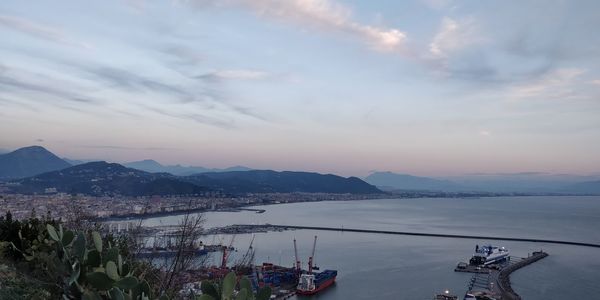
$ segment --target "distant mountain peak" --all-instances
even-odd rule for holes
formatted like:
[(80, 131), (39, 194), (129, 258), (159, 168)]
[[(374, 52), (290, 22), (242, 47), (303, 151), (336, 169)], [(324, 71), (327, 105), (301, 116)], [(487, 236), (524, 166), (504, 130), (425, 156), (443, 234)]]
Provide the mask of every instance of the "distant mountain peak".
[(38, 145), (34, 145), (21, 148), (5, 154), (0, 155), (0, 178), (10, 179), (13, 178), (23, 178), (51, 171), (63, 169), (69, 167), (71, 165), (43, 147)]
[(152, 159), (145, 159), (138, 162), (151, 163), (159, 165), (162, 165), (156, 161)]
[(253, 170), (247, 167), (241, 166), (236, 166), (223, 169), (213, 168), (208, 168), (196, 166), (184, 166), (180, 164), (172, 165), (163, 165), (154, 160), (150, 159), (143, 160), (137, 161), (122, 164), (128, 167), (153, 173), (168, 173), (180, 176), (184, 176), (201, 173), (214, 172), (244, 171)]

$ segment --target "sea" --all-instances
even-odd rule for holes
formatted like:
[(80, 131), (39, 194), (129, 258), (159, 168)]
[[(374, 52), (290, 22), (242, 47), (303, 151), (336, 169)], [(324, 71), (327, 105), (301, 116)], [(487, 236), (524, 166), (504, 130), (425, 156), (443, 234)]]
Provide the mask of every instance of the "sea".
[[(550, 253), (548, 257), (515, 272), (510, 277), (513, 289), (526, 300), (571, 299), (600, 299), (600, 248), (527, 242), (491, 241), (483, 239), (463, 239), (306, 230), (291, 230), (278, 232), (213, 236), (207, 237), (205, 243), (232, 243), (238, 250), (231, 259), (232, 263), (245, 253), (252, 238), (256, 254), (255, 263), (269, 262), (292, 267), (294, 260), (293, 239), (297, 239), (300, 257), (305, 267), (312, 247), (314, 236), (318, 236), (315, 257), (316, 264), (322, 269), (337, 269), (338, 273), (336, 284), (318, 295), (299, 299), (345, 300), (350, 299), (395, 299), (430, 300), (437, 293), (447, 290), (463, 299), (472, 274), (453, 272), (459, 261), (468, 261), (476, 245), (489, 244), (509, 248), (512, 256), (525, 257), (531, 252), (541, 250)], [(264, 224), (320, 226), (384, 230), (561, 240), (577, 242), (600, 243), (600, 196), (531, 196), (527, 197), (444, 198), (426, 198), (307, 202), (253, 207), (266, 210), (263, 214), (251, 211), (231, 212), (204, 212), (205, 228), (235, 224)], [(182, 216), (173, 215), (146, 219), (145, 226), (178, 224)]]

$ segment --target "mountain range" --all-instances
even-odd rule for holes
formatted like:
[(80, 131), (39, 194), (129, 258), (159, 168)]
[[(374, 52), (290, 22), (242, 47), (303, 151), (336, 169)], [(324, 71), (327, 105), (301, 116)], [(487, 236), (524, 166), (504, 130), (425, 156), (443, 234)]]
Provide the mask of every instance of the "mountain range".
[(91, 162), (18, 180), (12, 181), (9, 187), (12, 191), (26, 194), (50, 192), (79, 193), (97, 196), (111, 196), (115, 195), (134, 196), (167, 195), (180, 195), (197, 194), (208, 191), (219, 191), (230, 195), (252, 193), (285, 193), (294, 192), (317, 193), (347, 193), (362, 194), (381, 193), (377, 188), (355, 177), (346, 178), (334, 175), (327, 175), (305, 172), (279, 172), (268, 170), (263, 170), (202, 173), (190, 176), (177, 176), (167, 173), (152, 173), (126, 167), (116, 163), (98, 162)]
[(97, 196), (109, 195), (140, 196), (182, 194), (198, 194), (209, 189), (181, 180), (173, 175), (166, 173), (151, 173), (125, 167), (119, 164), (103, 162), (91, 162), (60, 170), (45, 173), (31, 177), (14, 181), (15, 185), (10, 187), (15, 191), (26, 194), (46, 192), (46, 189), (54, 189), (58, 192), (73, 194), (78, 193)]
[(341, 193), (366, 194), (381, 193), (381, 191), (375, 187), (356, 177), (351, 177), (345, 178), (340, 176), (329, 174), (321, 174), (309, 172), (298, 172), (286, 171), (280, 172), (269, 170), (252, 170), (248, 171), (214, 172), (203, 173), (185, 177), (188, 181), (204, 186), (233, 193), (249, 192), (256, 193), (271, 193), (275, 192), (284, 193), (300, 192), (315, 193)]
[[(139, 196), (158, 195), (176, 195), (197, 194), (208, 191), (219, 191), (226, 194), (303, 192), (308, 193), (349, 193), (360, 194), (381, 193), (379, 189), (355, 177), (344, 178), (336, 175), (307, 172), (278, 172), (270, 170), (253, 170), (243, 167), (235, 167), (221, 170), (195, 167), (163, 166), (153, 160), (148, 160), (127, 164), (150, 170), (145, 171), (115, 163), (110, 163), (102, 161), (78, 163), (73, 166), (42, 147), (34, 146), (19, 149), (10, 153), (0, 156), (0, 169), (10, 182), (6, 186), (10, 191), (27, 194), (52, 192), (79, 193), (98, 196), (109, 195)], [(163, 171), (173, 168), (183, 173), (194, 171), (199, 173), (186, 176), (177, 175)]]
[(390, 191), (432, 191), (455, 192), (476, 192), (509, 193), (548, 194), (600, 194), (600, 176), (580, 176), (565, 174), (552, 174), (535, 172), (513, 173), (483, 174), (471, 174), (446, 178), (437, 178), (421, 177), (404, 174), (398, 174), (390, 172), (375, 172), (365, 178), (365, 181), (383, 190)]
[(406, 174), (398, 174), (390, 172), (374, 172), (365, 178), (366, 182), (376, 186), (384, 190), (410, 190), (421, 191), (425, 190), (430, 191), (465, 191), (466, 188), (453, 182), (446, 180), (440, 180), (431, 178), (414, 176)]
[(583, 182), (572, 184), (561, 189), (565, 192), (570, 193), (578, 193), (593, 194), (597, 195), (600, 194), (600, 181), (590, 181), (586, 182)]
[(434, 178), (384, 172), (374, 172), (363, 180), (355, 177), (344, 177), (307, 172), (256, 170), (241, 166), (222, 169), (175, 165), (166, 166), (150, 159), (121, 164), (62, 159), (40, 146), (30, 146), (0, 155), (0, 181), (11, 181), (10, 189), (16, 192), (33, 193), (45, 192), (47, 188), (55, 188), (60, 192), (102, 195), (143, 195), (192, 194), (210, 190), (215, 190), (233, 194), (244, 193), (287, 192), (328, 193), (378, 193), (382, 190), (391, 191), (480, 192), (547, 194), (600, 194), (600, 175), (582, 176), (563, 174), (551, 174), (531, 172), (508, 174), (470, 174), (445, 178)]

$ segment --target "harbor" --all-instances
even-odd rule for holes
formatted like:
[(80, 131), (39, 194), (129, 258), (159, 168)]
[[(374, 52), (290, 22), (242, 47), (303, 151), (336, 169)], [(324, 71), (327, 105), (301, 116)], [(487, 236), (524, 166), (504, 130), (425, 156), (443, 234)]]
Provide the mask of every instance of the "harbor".
[(467, 300), (477, 300), (481, 299), (488, 300), (518, 300), (522, 299), (511, 287), (509, 275), (513, 272), (540, 260), (548, 256), (548, 253), (540, 250), (532, 253), (526, 257), (521, 258), (513, 256), (507, 256), (507, 257), (489, 264), (469, 264), (462, 262), (458, 264), (454, 271), (459, 272), (474, 273), (468, 284), (468, 289), (464, 299)]
[[(293, 263), (292, 238), (297, 237), (308, 248), (313, 235), (318, 234), (321, 241), (318, 250), (321, 264), (326, 263), (340, 271), (336, 285), (318, 298), (327, 299), (350, 299), (354, 294), (359, 299), (369, 299), (367, 294), (356, 288), (357, 282), (365, 280), (390, 295), (391, 291), (400, 289), (406, 299), (431, 299), (434, 293), (446, 289), (463, 299), (473, 273), (451, 274), (458, 261), (468, 259), (475, 244), (487, 241), (511, 248), (511, 261), (526, 257), (528, 253), (542, 248), (552, 255), (552, 264), (542, 261), (511, 275), (514, 290), (525, 299), (537, 299), (535, 295), (542, 295), (546, 299), (564, 299), (565, 294), (552, 287), (557, 284), (578, 284), (569, 278), (578, 278), (578, 272), (583, 272), (588, 279), (597, 269), (595, 264), (582, 266), (582, 258), (591, 255), (597, 248), (589, 245), (573, 247), (565, 244), (551, 244), (537, 241), (557, 240), (561, 242), (582, 242), (595, 243), (595, 239), (587, 239), (581, 234), (556, 234), (556, 230), (566, 230), (564, 226), (543, 233), (535, 230), (524, 231), (504, 230), (505, 226), (518, 227), (519, 223), (505, 223), (504, 227), (485, 227), (485, 223), (474, 229), (458, 230), (436, 226), (424, 222), (418, 226), (403, 226), (399, 220), (397, 226), (369, 225), (372, 219), (358, 219), (352, 226), (344, 215), (325, 223), (322, 214), (333, 214), (342, 207), (369, 206), (373, 202), (357, 203), (321, 203), (316, 209), (303, 204), (272, 206), (265, 213), (239, 212), (207, 214), (207, 231), (231, 235), (236, 235), (235, 248), (244, 249), (256, 231), (257, 263), (270, 262), (280, 266), (291, 267)], [(379, 266), (388, 265), (385, 269), (393, 273), (394, 280), (379, 277), (380, 270), (370, 271), (371, 266)], [(501, 243), (479, 238), (483, 236), (505, 238), (530, 238), (534, 242), (509, 240)], [(278, 216), (285, 210), (297, 210), (299, 206), (303, 213), (285, 220)], [(452, 237), (430, 238), (428, 234), (446, 233), (470, 236), (457, 238)], [(178, 223), (163, 217), (162, 222), (147, 220), (146, 225), (168, 225)], [(402, 202), (380, 201), (388, 208), (398, 203), (398, 207), (403, 207)], [(549, 271), (556, 268), (556, 262), (561, 273), (560, 277)], [(220, 218), (226, 218), (233, 224), (243, 224), (232, 226), (223, 223)], [(467, 223), (453, 218), (452, 226)], [(364, 255), (377, 247), (377, 256)], [(329, 227), (337, 230), (316, 230), (315, 227)], [(312, 215), (308, 222), (299, 218), (308, 214)], [(300, 255), (308, 258), (310, 248)], [(586, 290), (579, 289), (581, 295), (590, 295)], [(477, 282), (483, 284), (485, 278), (481, 276)], [(428, 236), (413, 235), (424, 231)], [(403, 213), (394, 211), (394, 217)], [(450, 221), (438, 222), (443, 226)], [(296, 227), (302, 225), (309, 225), (301, 229)], [(364, 232), (353, 232), (365, 228)], [(212, 256), (221, 257), (218, 252)], [(359, 238), (363, 243), (355, 243)], [(552, 294), (545, 292), (552, 289)], [(372, 231), (386, 232), (380, 234)]]

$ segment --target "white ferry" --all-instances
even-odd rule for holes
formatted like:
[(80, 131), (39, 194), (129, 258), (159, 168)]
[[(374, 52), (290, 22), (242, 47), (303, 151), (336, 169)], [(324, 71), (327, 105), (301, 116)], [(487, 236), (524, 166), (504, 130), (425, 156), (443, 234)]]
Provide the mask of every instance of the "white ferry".
[(489, 245), (482, 246), (476, 245), (475, 252), (469, 262), (472, 265), (487, 265), (503, 261), (508, 259), (510, 254), (509, 250), (503, 247), (496, 247)]

